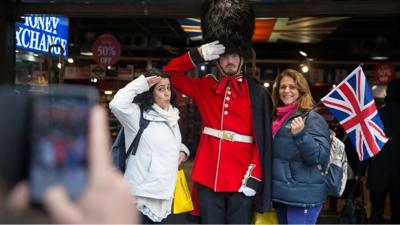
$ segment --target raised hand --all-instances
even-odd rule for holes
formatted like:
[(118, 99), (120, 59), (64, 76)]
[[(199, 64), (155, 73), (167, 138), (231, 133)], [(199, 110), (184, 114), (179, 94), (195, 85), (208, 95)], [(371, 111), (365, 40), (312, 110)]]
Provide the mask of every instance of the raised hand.
[(291, 123), (291, 133), (294, 135), (296, 135), (300, 133), (304, 128), (304, 119), (300, 117), (297, 117), (293, 119)]
[(154, 85), (161, 81), (161, 77), (157, 76), (148, 76), (150, 77), (146, 77), (147, 82), (150, 89), (153, 85)]
[(211, 61), (219, 58), (221, 54), (223, 54), (225, 51), (225, 46), (221, 44), (220, 45), (218, 40), (210, 43), (204, 44), (199, 48), (199, 51), (205, 61)]

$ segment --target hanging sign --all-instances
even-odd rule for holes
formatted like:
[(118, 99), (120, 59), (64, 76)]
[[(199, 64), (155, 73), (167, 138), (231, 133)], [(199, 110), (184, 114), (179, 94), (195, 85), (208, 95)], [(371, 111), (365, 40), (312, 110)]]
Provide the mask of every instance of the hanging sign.
[[(44, 54), (48, 54), (49, 47), (54, 44), (61, 45), (64, 50), (64, 57), (68, 57), (68, 27), (69, 25), (68, 18), (64, 17), (36, 16), (24, 16), (20, 17), (25, 21), (23, 22), (17, 22), (16, 41), (16, 48), (23, 50), (31, 51)], [(54, 56), (60, 56), (62, 51), (59, 47), (52, 47), (50, 54)]]
[(119, 60), (121, 53), (121, 49), (120, 45), (118, 41), (113, 35), (109, 34), (103, 34), (99, 36), (98, 36), (92, 46), (92, 50), (94, 59), (96, 63), (103, 65), (109, 66), (113, 65)]
[(376, 84), (383, 84), (385, 85), (395, 78), (395, 68), (393, 64), (389, 62), (384, 62), (376, 65), (374, 71), (374, 80)]

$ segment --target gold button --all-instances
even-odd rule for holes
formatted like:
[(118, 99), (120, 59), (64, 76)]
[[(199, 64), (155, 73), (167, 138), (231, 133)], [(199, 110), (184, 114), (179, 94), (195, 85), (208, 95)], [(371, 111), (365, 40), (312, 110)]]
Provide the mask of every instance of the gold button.
[(227, 115), (228, 113), (228, 111), (224, 111), (224, 115)]
[(224, 107), (227, 108), (230, 106), (227, 104), (225, 104)]

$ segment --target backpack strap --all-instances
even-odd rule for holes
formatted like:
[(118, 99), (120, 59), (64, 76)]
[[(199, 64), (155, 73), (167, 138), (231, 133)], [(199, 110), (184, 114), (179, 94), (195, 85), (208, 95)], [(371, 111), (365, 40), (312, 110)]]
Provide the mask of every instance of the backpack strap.
[(150, 121), (143, 118), (143, 110), (144, 109), (140, 108), (140, 114), (139, 129), (133, 141), (129, 147), (128, 151), (127, 152), (126, 156), (127, 158), (130, 154), (135, 155), (137, 150), (140, 139), (142, 134), (144, 130), (148, 125)]

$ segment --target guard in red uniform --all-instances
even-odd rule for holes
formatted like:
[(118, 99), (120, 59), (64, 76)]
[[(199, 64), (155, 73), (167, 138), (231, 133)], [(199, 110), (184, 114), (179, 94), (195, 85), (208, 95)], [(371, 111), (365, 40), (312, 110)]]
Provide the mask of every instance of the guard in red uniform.
[[(250, 6), (246, 1), (220, 0), (211, 0), (206, 3), (202, 19), (203, 35), (206, 41), (213, 41), (172, 60), (164, 69), (171, 77), (173, 86), (182, 93), (193, 99), (198, 106), (204, 127), (193, 165), (192, 178), (195, 183), (193, 196), (195, 203), (195, 214), (200, 213), (202, 223), (250, 223), (255, 210), (259, 212), (271, 211), (271, 140), (271, 126), (272, 104), (269, 92), (254, 78), (243, 73), (242, 68), (245, 60), (251, 56), (251, 38), (254, 28), (254, 15)], [(209, 74), (202, 78), (190, 78), (187, 73), (206, 61), (214, 61), (220, 71), (218, 75)]]

